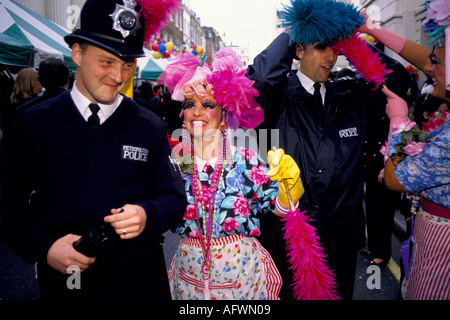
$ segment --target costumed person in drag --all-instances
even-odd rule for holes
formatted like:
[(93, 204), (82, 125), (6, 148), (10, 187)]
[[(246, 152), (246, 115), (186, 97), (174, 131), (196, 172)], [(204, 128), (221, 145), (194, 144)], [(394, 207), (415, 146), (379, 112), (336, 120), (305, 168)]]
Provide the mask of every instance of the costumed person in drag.
[[(402, 96), (407, 96), (409, 73), (401, 64), (368, 45), (357, 31), (364, 23), (364, 16), (352, 5), (341, 1), (329, 0), (292, 0), (278, 13), (286, 32), (276, 38), (263, 52), (258, 55), (248, 69), (247, 76), (254, 81), (260, 95), (258, 101), (266, 113), (262, 128), (279, 129), (280, 147), (298, 163), (305, 192), (299, 203), (299, 209), (312, 219), (325, 252), (328, 265), (335, 274), (339, 298), (352, 300), (358, 251), (364, 247), (364, 211), (363, 207), (364, 187), (363, 154), (367, 119), (374, 110), (379, 109), (383, 112), (386, 105), (386, 98), (381, 91), (382, 84), (387, 84), (391, 90)], [(283, 251), (283, 223), (266, 215), (261, 220), (261, 243), (271, 254), (284, 280), (291, 277), (290, 266)], [(327, 81), (339, 54), (343, 54), (358, 73), (355, 79), (344, 78), (332, 82)], [(281, 299), (294, 299), (293, 287), (284, 283), (280, 295)], [(292, 59), (300, 60), (300, 70), (292, 70)]]
[[(178, 156), (188, 200), (188, 204), (183, 223), (179, 225), (176, 231), (182, 238), (171, 266), (169, 274), (173, 299), (226, 299), (230, 300), (255, 299), (269, 300), (277, 299), (282, 281), (272, 258), (256, 239), (260, 234), (260, 215), (272, 214), (285, 215), (276, 208), (289, 205), (288, 193), (293, 203), (297, 203), (303, 193), (303, 189), (297, 164), (280, 149), (268, 152), (271, 169), (263, 163), (258, 153), (252, 150), (230, 146), (228, 135), (229, 126), (252, 129), (262, 122), (263, 112), (255, 100), (256, 91), (242, 69), (240, 59), (231, 48), (225, 48), (215, 53), (212, 69), (204, 66), (192, 55), (187, 54), (179, 57), (166, 67), (158, 82), (167, 86), (174, 100), (181, 101), (184, 118), (182, 141), (173, 150)], [(278, 181), (287, 182), (289, 190), (282, 184)]]
[[(26, 108), (18, 119), (3, 153), (2, 172), (2, 235), (7, 245), (26, 262), (37, 263), (37, 275), (41, 299), (63, 299), (70, 302), (79, 299), (124, 300), (134, 299), (157, 300), (171, 300), (162, 245), (164, 232), (176, 226), (182, 218), (186, 205), (186, 198), (180, 177), (169, 159), (170, 151), (165, 124), (155, 115), (120, 93), (134, 73), (137, 58), (144, 56), (143, 44), (168, 21), (170, 14), (178, 5), (177, 1), (157, 1), (87, 0), (81, 12), (81, 27), (64, 37), (72, 50), (72, 58), (77, 67), (77, 76), (72, 90), (64, 92), (56, 97)], [(159, 9), (156, 17), (152, 14), (154, 7)]]
[[(392, 190), (408, 193), (412, 203), (413, 224), (411, 240), (402, 251), (405, 275), (402, 287), (402, 298), (409, 300), (450, 300), (450, 114), (445, 111), (437, 111), (427, 122), (422, 124), (422, 128), (408, 119), (408, 107), (405, 101), (390, 91), (389, 87), (382, 90), (388, 95), (388, 113), (391, 123), (390, 139), (386, 151), (385, 177), (386, 185)], [(437, 0), (425, 3), (427, 15), (423, 23), (425, 30), (432, 38), (429, 43), (433, 46), (431, 52), (422, 46), (378, 26), (374, 28), (366, 28), (370, 34), (421, 70), (431, 79), (435, 80), (433, 96), (450, 101), (450, 0)], [(372, 21), (370, 25), (375, 26)]]

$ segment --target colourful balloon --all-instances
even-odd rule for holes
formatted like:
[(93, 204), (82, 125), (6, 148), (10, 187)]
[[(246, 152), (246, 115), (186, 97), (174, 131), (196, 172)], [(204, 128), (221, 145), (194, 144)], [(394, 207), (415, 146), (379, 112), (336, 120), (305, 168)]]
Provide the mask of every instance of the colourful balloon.
[(166, 53), (166, 46), (164, 44), (160, 44), (158, 47), (158, 51), (162, 54), (160, 55), (164, 54), (165, 51)]
[(194, 49), (191, 51), (192, 55), (193, 53), (196, 57), (198, 53), (197, 50)]
[(173, 49), (174, 47), (174, 46), (173, 42), (167, 42), (166, 45), (166, 49), (169, 51)]
[(169, 52), (166, 51), (163, 55), (164, 58), (170, 58), (170, 56), (171, 56)]
[(153, 56), (155, 59), (159, 59), (163, 56), (162, 55), (159, 51), (155, 51), (154, 53), (153, 51)]
[(204, 51), (203, 50), (202, 46), (197, 46), (197, 48), (196, 49), (199, 54), (200, 54)]
[(158, 51), (158, 45), (155, 43), (154, 42), (151, 46), (151, 49), (154, 51)]
[(371, 42), (369, 43), (373, 43), (375, 42), (375, 38), (372, 36), (364, 33), (363, 35), (362, 33), (362, 38), (366, 41)]

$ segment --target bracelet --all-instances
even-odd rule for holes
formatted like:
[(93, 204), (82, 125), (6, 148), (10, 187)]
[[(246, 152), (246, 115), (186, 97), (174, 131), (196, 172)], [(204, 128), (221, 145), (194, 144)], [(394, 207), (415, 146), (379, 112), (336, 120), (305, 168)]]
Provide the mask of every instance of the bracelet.
[[(290, 208), (287, 208), (287, 209), (280, 204), (278, 200), (278, 196), (276, 199), (276, 204), (275, 204), (277, 209), (282, 213), (284, 214), (288, 214), (290, 210)], [(297, 202), (295, 206), (295, 209), (297, 209), (299, 205), (299, 202)]]

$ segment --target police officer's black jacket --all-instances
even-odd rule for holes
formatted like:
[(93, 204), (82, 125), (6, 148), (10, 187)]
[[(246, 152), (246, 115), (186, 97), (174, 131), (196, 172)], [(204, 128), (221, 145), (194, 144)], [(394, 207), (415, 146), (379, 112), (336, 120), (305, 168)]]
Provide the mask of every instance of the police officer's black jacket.
[[(301, 169), (301, 178), (306, 191), (300, 202), (300, 209), (305, 210), (316, 222), (317, 229), (341, 227), (343, 232), (353, 230), (363, 223), (363, 163), (362, 159), (366, 122), (368, 116), (385, 110), (386, 100), (384, 94), (380, 90), (375, 90), (362, 79), (345, 79), (326, 83), (326, 94), (325, 107), (314, 106), (313, 96), (305, 90), (295, 72), (290, 71), (295, 51), (295, 44), (289, 45), (289, 37), (283, 33), (264, 51), (255, 59), (254, 64), (250, 66), (247, 75), (251, 79), (256, 81), (255, 86), (260, 93), (259, 101), (265, 111), (265, 121), (262, 127), (269, 129), (275, 128), (280, 130), (280, 147), (295, 159)], [(409, 84), (409, 76), (405, 68), (396, 61), (380, 53), (387, 68), (393, 70), (386, 83), (389, 88), (401, 95), (406, 92)]]
[[(337, 284), (338, 295), (345, 299), (352, 299), (355, 274), (356, 251), (364, 245), (364, 220), (363, 203), (364, 187), (362, 158), (367, 119), (382, 112), (386, 105), (386, 98), (380, 90), (372, 91), (373, 87), (360, 79), (353, 80), (349, 79), (325, 83), (326, 87), (325, 107), (314, 105), (313, 96), (304, 89), (296, 73), (291, 71), (292, 60), (295, 56), (295, 43), (289, 44), (290, 39), (287, 34), (281, 34), (269, 47), (256, 57), (254, 64), (249, 67), (246, 75), (254, 81), (260, 95), (258, 101), (264, 109), (265, 122), (259, 127), (265, 129), (278, 129), (280, 146), (298, 163), (305, 192), (301, 199), (299, 208), (312, 218), (327, 258), (328, 265), (334, 272)], [(268, 215), (261, 223), (261, 235), (259, 239), (262, 244), (271, 254), (283, 279), (280, 295), (281, 299), (292, 299), (290, 266), (286, 259), (285, 245), (282, 229), (284, 225), (277, 219)], [(394, 70), (385, 83), (390, 89), (398, 94), (406, 93), (410, 80), (408, 72), (397, 62), (380, 53), (388, 68)], [(269, 141), (270, 145), (274, 145), (275, 141)]]

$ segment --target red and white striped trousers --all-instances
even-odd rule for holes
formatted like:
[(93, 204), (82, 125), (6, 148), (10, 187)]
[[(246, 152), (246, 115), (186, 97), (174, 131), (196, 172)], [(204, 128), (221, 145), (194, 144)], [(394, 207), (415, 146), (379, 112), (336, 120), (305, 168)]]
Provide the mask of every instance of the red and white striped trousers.
[(405, 298), (408, 300), (450, 300), (450, 221), (427, 213), (421, 209), (415, 219), (413, 239), (415, 243), (415, 251), (410, 274), (408, 281), (403, 284), (406, 286), (406, 293)]

